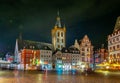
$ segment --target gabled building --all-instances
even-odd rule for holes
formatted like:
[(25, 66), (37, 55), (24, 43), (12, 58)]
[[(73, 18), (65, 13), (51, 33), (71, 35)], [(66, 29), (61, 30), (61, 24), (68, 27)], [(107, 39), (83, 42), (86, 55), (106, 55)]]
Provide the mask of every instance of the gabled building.
[(109, 35), (108, 36), (108, 45), (109, 59), (109, 63), (114, 64), (120, 64), (120, 15), (117, 19), (114, 29), (113, 33)]
[(54, 61), (53, 59), (53, 64), (55, 64), (55, 69), (58, 70), (68, 71), (74, 69), (79, 69), (81, 66), (81, 60), (80, 51), (76, 48), (73, 46), (72, 46), (68, 48), (64, 48), (60, 51), (61, 50), (58, 50), (53, 53), (53, 57)]
[(92, 63), (92, 60), (93, 56), (92, 58), (93, 54), (93, 45), (92, 45), (90, 40), (89, 39), (87, 35), (85, 35), (82, 40), (79, 41), (79, 43), (76, 39), (74, 45), (74, 46), (79, 49), (81, 56), (81, 61), (85, 66), (86, 68), (90, 67)]
[(59, 12), (58, 13), (57, 20), (55, 25), (53, 29), (51, 30), (52, 38), (52, 42), (54, 49), (55, 50), (59, 49), (60, 50), (64, 47), (66, 46), (66, 27), (64, 26), (62, 27), (60, 19)]
[(69, 51), (71, 54), (71, 65), (72, 69), (82, 69), (81, 56), (79, 49), (78, 49), (73, 46), (71, 46), (70, 48), (69, 46)]
[(52, 70), (52, 50), (47, 46), (42, 46), (44, 47), (40, 48), (40, 59), (41, 69), (44, 70), (44, 68), (47, 68), (47, 70)]
[(62, 61), (63, 67), (63, 71), (67, 71), (71, 70), (72, 57), (72, 52), (71, 54), (68, 48), (64, 48), (61, 50), (62, 54)]
[(53, 68), (56, 70), (62, 71), (63, 69), (63, 63), (62, 58), (63, 60), (62, 53), (60, 50), (56, 50), (53, 54)]

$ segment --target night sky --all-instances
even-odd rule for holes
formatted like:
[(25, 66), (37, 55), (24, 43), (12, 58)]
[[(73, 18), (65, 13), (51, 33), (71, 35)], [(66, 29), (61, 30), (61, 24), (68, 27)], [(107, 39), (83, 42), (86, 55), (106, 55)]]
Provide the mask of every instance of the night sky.
[(67, 47), (68, 47), (74, 44), (75, 39), (79, 39), (78, 40), (82, 39), (85, 34), (87, 34), (95, 48), (99, 48), (103, 43), (107, 44), (107, 36), (112, 33), (114, 28), (117, 17), (120, 16), (120, 0), (0, 0), (0, 50), (2, 50), (7, 49), (8, 51), (12, 49), (14, 50), (16, 37), (18, 39), (20, 31), (22, 33), (23, 39), (27, 40), (31, 40), (43, 42), (51, 43), (51, 30), (54, 26), (56, 22), (57, 12), (59, 9), (62, 24), (64, 25), (65, 23), (67, 29), (66, 36), (66, 41)]

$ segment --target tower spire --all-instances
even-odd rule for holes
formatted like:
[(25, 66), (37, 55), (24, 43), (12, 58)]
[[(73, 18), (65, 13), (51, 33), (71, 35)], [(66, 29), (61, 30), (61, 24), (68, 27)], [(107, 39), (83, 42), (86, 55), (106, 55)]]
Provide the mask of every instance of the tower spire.
[(59, 18), (59, 9), (57, 13), (57, 14)]
[(60, 29), (61, 27), (61, 23), (59, 14), (59, 10), (57, 13), (57, 20), (55, 26), (59, 27)]

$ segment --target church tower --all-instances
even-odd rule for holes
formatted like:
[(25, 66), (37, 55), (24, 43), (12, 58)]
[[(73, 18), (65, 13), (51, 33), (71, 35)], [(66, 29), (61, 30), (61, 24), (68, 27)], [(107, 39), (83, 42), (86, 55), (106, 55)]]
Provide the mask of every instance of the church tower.
[(52, 34), (52, 43), (55, 51), (56, 49), (61, 50), (64, 46), (65, 48), (66, 36), (66, 27), (64, 26), (62, 27), (60, 19), (59, 12), (58, 13), (58, 17), (57, 15), (56, 23), (54, 27), (51, 32)]

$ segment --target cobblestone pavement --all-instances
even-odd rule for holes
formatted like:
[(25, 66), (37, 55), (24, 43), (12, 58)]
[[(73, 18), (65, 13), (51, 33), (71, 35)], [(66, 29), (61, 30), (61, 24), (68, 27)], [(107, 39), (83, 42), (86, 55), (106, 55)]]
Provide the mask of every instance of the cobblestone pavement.
[(46, 73), (36, 72), (21, 72), (20, 70), (18, 76), (15, 76), (13, 72), (14, 71), (0, 71), (0, 83), (120, 83), (120, 75), (116, 74), (117, 75), (111, 75), (107, 74), (109, 75), (103, 74), (86, 74), (88, 75), (82, 74), (77, 75), (75, 74), (64, 74), (50, 73), (44, 74)]

